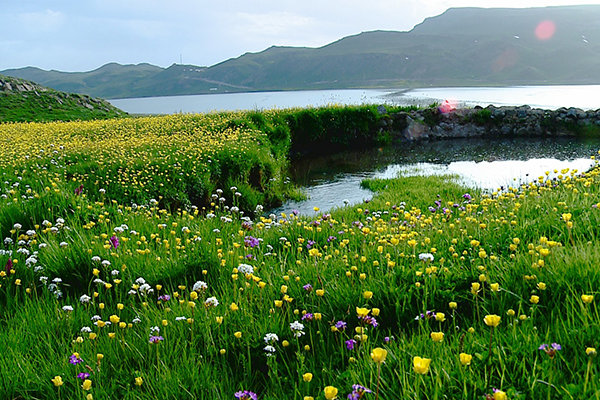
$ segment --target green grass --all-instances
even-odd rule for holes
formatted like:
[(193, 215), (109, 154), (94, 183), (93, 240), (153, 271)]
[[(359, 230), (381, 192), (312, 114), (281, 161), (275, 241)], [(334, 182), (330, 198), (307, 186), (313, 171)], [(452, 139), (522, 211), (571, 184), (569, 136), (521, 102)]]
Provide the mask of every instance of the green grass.
[[(115, 188), (100, 195), (91, 181), (65, 179), (58, 171), (84, 161), (83, 155), (50, 152), (32, 161), (2, 159), (0, 288), (0, 399), (109, 398), (142, 399), (234, 399), (236, 391), (251, 390), (261, 399), (324, 399), (326, 385), (338, 388), (338, 399), (346, 398), (356, 383), (373, 390), (362, 398), (397, 399), (481, 398), (498, 388), (512, 399), (599, 398), (598, 360), (586, 354), (586, 347), (599, 348), (600, 320), (597, 307), (599, 282), (600, 169), (587, 172), (563, 171), (556, 181), (550, 179), (491, 195), (460, 186), (450, 177), (411, 177), (364, 181), (363, 186), (377, 192), (372, 201), (312, 217), (285, 215), (267, 217), (248, 211), (242, 216), (236, 209), (250, 193), (237, 197), (229, 187), (210, 187), (210, 192), (227, 199), (202, 209), (186, 205), (170, 208), (158, 201), (133, 203)], [(240, 115), (234, 124), (238, 130), (251, 122), (257, 127), (272, 124), (270, 117)], [(143, 144), (161, 155), (163, 140), (175, 140), (176, 135), (165, 134)], [(156, 119), (144, 126), (153, 135), (178, 121)], [(416, 356), (431, 359), (431, 365), (423, 376), (413, 368)], [(375, 347), (387, 350), (386, 362), (378, 366), (370, 356)], [(265, 350), (267, 333), (278, 335), (271, 358)], [(553, 357), (538, 348), (544, 343), (563, 346)], [(176, 191), (177, 181), (164, 179), (160, 192)], [(357, 308), (366, 308), (378, 323), (358, 318)], [(483, 320), (490, 313), (502, 318), (493, 330)], [(295, 338), (289, 324), (302, 321), (304, 334)], [(91, 388), (85, 391), (78, 373), (90, 373)], [(473, 356), (470, 365), (461, 365), (460, 352)], [(268, 155), (280, 154), (286, 147), (266, 147)], [(444, 332), (443, 342), (433, 342), (431, 332)], [(104, 322), (113, 320), (113, 325), (94, 326), (94, 315)], [(99, 155), (92, 144), (86, 164)], [(43, 134), (30, 139), (44, 149)], [(50, 379), (60, 376), (65, 384), (56, 388)], [(73, 194), (80, 181), (85, 182), (83, 194)], [(219, 300), (216, 307), (204, 305), (211, 296)], [(68, 363), (74, 352), (83, 361), (79, 364)], [(206, 282), (206, 289), (192, 290), (195, 282)], [(346, 329), (331, 329), (339, 321), (347, 322)], [(357, 340), (353, 350), (346, 349), (347, 340)], [(162, 336), (160, 343), (149, 343), (150, 336)], [(428, 311), (444, 314), (420, 319)], [(314, 374), (310, 383), (302, 379), (306, 372)], [(244, 274), (244, 264), (252, 265), (254, 271)], [(587, 305), (582, 295), (597, 296)], [(80, 301), (82, 294), (91, 296), (87, 304)], [(123, 146), (117, 135), (109, 140)], [(229, 127), (230, 118), (217, 119)], [(280, 135), (272, 125), (271, 138)], [(429, 252), (433, 261), (420, 260)], [(71, 139), (76, 146), (81, 131)]]

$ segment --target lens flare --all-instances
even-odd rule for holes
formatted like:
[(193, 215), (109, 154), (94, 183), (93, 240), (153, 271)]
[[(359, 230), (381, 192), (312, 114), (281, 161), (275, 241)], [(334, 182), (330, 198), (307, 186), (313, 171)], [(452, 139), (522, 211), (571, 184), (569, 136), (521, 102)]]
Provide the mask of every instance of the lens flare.
[(439, 107), (439, 111), (444, 114), (449, 113), (456, 110), (457, 104), (456, 100), (447, 99), (443, 101), (443, 102)]
[(556, 31), (556, 26), (554, 22), (549, 20), (541, 21), (537, 26), (535, 30), (535, 36), (540, 40), (547, 40), (553, 37)]

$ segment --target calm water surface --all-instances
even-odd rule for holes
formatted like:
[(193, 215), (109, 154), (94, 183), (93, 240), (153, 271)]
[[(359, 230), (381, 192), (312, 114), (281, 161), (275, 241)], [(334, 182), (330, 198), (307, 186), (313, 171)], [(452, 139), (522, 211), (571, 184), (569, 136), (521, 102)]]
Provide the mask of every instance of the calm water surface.
[(111, 100), (112, 104), (130, 113), (139, 114), (152, 114), (193, 113), (219, 111), (246, 110), (316, 106), (323, 106), (333, 104), (364, 104), (425, 105), (446, 100), (452, 100), (459, 106), (464, 105), (468, 106), (493, 104), (498, 106), (507, 105), (530, 105), (537, 108), (554, 109), (562, 107), (576, 107), (584, 109), (600, 109), (600, 86), (594, 85), (544, 86), (453, 88), (434, 88), (403, 90), (394, 89), (384, 90), (326, 90), (212, 94), (204, 95), (155, 97)]
[(418, 143), (373, 150), (341, 153), (328, 156), (299, 160), (292, 165), (291, 174), (292, 181), (303, 187), (308, 199), (300, 202), (290, 201), (272, 212), (290, 212), (294, 209), (305, 215), (314, 213), (313, 207), (318, 207), (324, 211), (350, 204), (355, 204), (371, 198), (373, 193), (360, 187), (360, 182), (366, 178), (393, 178), (400, 174), (405, 176), (416, 175), (449, 174), (456, 175), (458, 180), (468, 186), (492, 191), (501, 187), (516, 186), (536, 179), (546, 171), (550, 171), (550, 177), (557, 176), (552, 170), (567, 168), (585, 171), (595, 163), (589, 158), (600, 150), (600, 140), (553, 139), (458, 139)]

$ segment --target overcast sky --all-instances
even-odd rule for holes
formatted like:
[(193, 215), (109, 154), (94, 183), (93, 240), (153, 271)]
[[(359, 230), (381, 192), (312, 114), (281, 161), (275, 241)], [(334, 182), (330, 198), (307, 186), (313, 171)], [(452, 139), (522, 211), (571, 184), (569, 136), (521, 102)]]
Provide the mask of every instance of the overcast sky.
[(598, 1), (538, 0), (296, 0), (229, 0), (223, 1), (189, 0), (0, 0), (0, 70), (28, 66), (67, 71), (82, 71), (91, 70), (109, 62), (127, 64), (145, 62), (165, 67), (182, 60), (185, 64), (212, 65), (247, 52), (257, 52), (274, 45), (319, 47), (346, 36), (372, 30), (408, 30), (428, 17), (438, 15), (450, 7), (531, 7), (598, 3)]

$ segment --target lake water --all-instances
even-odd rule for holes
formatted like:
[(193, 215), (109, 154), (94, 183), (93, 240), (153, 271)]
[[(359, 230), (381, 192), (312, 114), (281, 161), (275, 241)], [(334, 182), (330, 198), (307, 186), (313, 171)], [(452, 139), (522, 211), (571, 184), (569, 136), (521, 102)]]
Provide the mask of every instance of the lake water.
[(498, 106), (507, 105), (528, 105), (539, 108), (552, 109), (563, 107), (576, 107), (584, 109), (600, 109), (600, 85), (565, 85), (559, 86), (481, 87), (431, 88), (404, 90), (393, 89), (379, 90), (372, 89), (293, 91), (271, 92), (237, 93), (179, 96), (172, 96), (110, 100), (112, 104), (130, 113), (145, 114), (198, 113), (216, 111), (251, 110), (315, 106), (323, 106), (333, 104), (364, 104), (425, 105), (446, 100), (454, 101), (458, 106), (464, 105), (468, 106), (493, 104)]
[(349, 204), (355, 204), (371, 198), (373, 193), (360, 187), (360, 182), (366, 178), (392, 178), (401, 174), (405, 176), (415, 175), (448, 174), (456, 175), (459, 182), (489, 191), (494, 191), (501, 187), (515, 187), (534, 180), (549, 170), (551, 178), (558, 175), (552, 171), (566, 168), (585, 171), (595, 163), (589, 158), (600, 150), (600, 140), (584, 140), (561, 138), (519, 138), (515, 139), (457, 139), (417, 143), (363, 151), (344, 152), (332, 155), (305, 159), (294, 162), (290, 171), (292, 181), (303, 187), (308, 199), (300, 202), (291, 201), (272, 211), (276, 213), (297, 210), (304, 215), (314, 214), (313, 207), (318, 207), (323, 211)]

